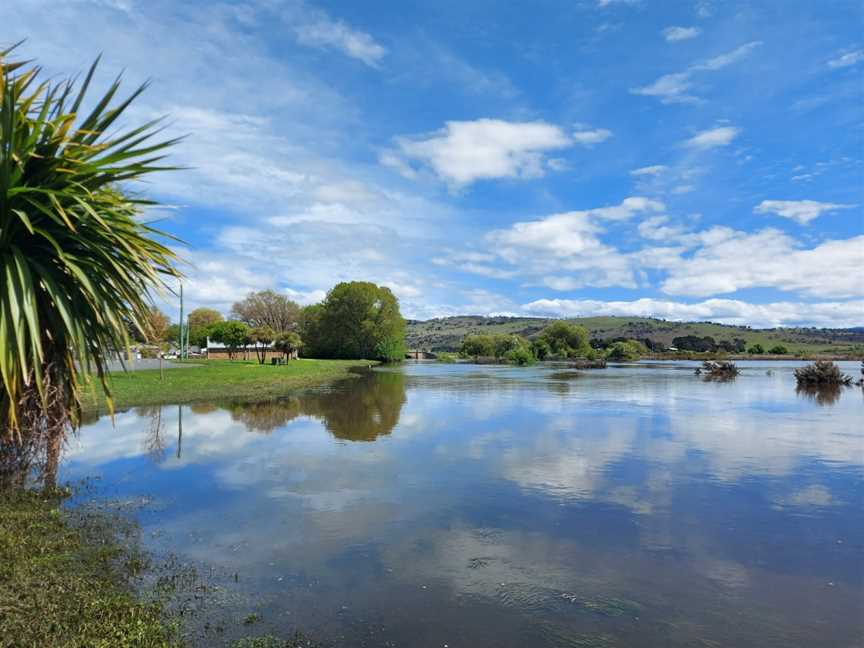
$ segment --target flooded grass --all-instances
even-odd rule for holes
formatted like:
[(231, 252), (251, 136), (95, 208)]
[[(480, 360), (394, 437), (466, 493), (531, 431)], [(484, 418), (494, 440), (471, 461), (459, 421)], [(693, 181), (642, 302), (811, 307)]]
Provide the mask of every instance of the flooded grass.
[(61, 495), (23, 491), (0, 493), (0, 611), (0, 637), (13, 638), (17, 646), (120, 647), (181, 646), (177, 624), (167, 619), (159, 602), (141, 602), (135, 596), (129, 582), (147, 566), (147, 558), (136, 550), (134, 542), (124, 542), (116, 535), (126, 533), (106, 517), (82, 513), (74, 524), (60, 511)]
[[(357, 374), (351, 370), (359, 366), (368, 367), (374, 362), (352, 360), (323, 360), (299, 359), (280, 366), (262, 365), (255, 361), (202, 361), (186, 367), (166, 370), (161, 378), (159, 370), (146, 370), (112, 374), (110, 379), (115, 407), (119, 409), (133, 406), (188, 403), (229, 399), (239, 402), (262, 401), (286, 395), (296, 390), (320, 385)], [(102, 391), (95, 385), (84, 397), (84, 409), (93, 412), (103, 412), (106, 408)]]

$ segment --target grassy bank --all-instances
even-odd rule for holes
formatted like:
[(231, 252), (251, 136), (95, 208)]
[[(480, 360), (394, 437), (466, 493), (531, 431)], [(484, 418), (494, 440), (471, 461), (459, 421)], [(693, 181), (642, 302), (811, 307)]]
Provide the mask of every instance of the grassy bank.
[(56, 646), (75, 647), (159, 647), (177, 645), (177, 631), (174, 624), (164, 620), (160, 604), (138, 602), (128, 582), (144, 566), (141, 557), (115, 540), (114, 534), (99, 517), (80, 518), (77, 525), (70, 525), (60, 510), (60, 498), (26, 491), (0, 493), (0, 645), (28, 647)]
[[(310, 387), (351, 376), (351, 368), (371, 365), (369, 361), (300, 359), (280, 366), (261, 365), (253, 361), (204, 361), (181, 368), (165, 369), (161, 379), (159, 370), (148, 370), (112, 374), (110, 382), (116, 408), (146, 405), (187, 403), (205, 401), (241, 400), (245, 401), (264, 400), (284, 395), (294, 390)], [(105, 406), (101, 387), (95, 386), (85, 395), (84, 406), (87, 411), (103, 411)]]

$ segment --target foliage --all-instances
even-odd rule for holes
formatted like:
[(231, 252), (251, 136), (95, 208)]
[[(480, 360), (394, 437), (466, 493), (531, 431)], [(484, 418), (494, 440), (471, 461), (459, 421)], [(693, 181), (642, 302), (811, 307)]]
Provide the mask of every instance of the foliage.
[(531, 348), (533, 354), (537, 360), (544, 360), (552, 354), (552, 350), (548, 342), (544, 339), (537, 338), (531, 341)]
[(12, 646), (62, 646), (72, 648), (156, 647), (179, 646), (177, 628), (163, 620), (163, 611), (160, 603), (141, 603), (136, 600), (129, 582), (146, 565), (128, 538), (115, 538), (116, 528), (111, 519), (100, 519), (96, 513), (85, 515), (72, 526), (60, 508), (60, 500), (57, 496), (25, 491), (5, 491), (0, 494), (0, 611), (0, 644)]
[(482, 357), (494, 357), (495, 353), (495, 344), (493, 336), (487, 335), (466, 335), (463, 339), (459, 352), (464, 357), (472, 357), (476, 359)]
[(700, 337), (694, 335), (678, 336), (672, 340), (672, 346), (681, 351), (709, 352), (713, 352), (717, 350), (717, 345), (713, 337), (709, 336)]
[(642, 343), (633, 340), (627, 341), (618, 341), (613, 343), (606, 351), (606, 358), (613, 361), (630, 361), (638, 359), (647, 352), (647, 348)]
[(209, 329), (209, 335), (212, 340), (224, 344), (228, 350), (229, 358), (233, 359), (237, 350), (246, 346), (249, 342), (249, 327), (242, 322), (232, 320), (229, 320), (213, 324)]
[(761, 355), (765, 353), (765, 350), (762, 344), (757, 343), (747, 348), (747, 353), (753, 355)]
[(735, 377), (739, 374), (739, 370), (734, 362), (728, 361), (706, 361), (703, 362), (702, 367), (695, 370), (696, 375), (705, 375), (706, 379), (711, 380), (729, 380)]
[(458, 362), (458, 355), (454, 353), (448, 352), (438, 352), (436, 355), (437, 362), (450, 364)]
[[(150, 291), (167, 275), (176, 276), (173, 252), (157, 239), (164, 235), (139, 218), (142, 208), (153, 203), (125, 192), (120, 184), (166, 168), (159, 163), (174, 141), (152, 141), (159, 131), (157, 120), (130, 129), (116, 129), (119, 119), (147, 86), (143, 85), (118, 102), (119, 78), (87, 113), (80, 111), (98, 63), (93, 64), (79, 87), (74, 80), (37, 82), (40, 68), (9, 60), (8, 50), (0, 52), (0, 323), (0, 423), (6, 434), (21, 440), (21, 430), (47, 425), (58, 429), (78, 422), (82, 374), (96, 373), (105, 388), (108, 356), (129, 346), (127, 321), (143, 334), (150, 310)], [(111, 407), (110, 392), (106, 389), (107, 404)]]
[(301, 336), (305, 345), (305, 353), (311, 357), (357, 359), (363, 358), (390, 361), (399, 361), (405, 358), (405, 322), (400, 313), (398, 300), (389, 289), (369, 282), (345, 282), (337, 285), (330, 291), (322, 304), (303, 309), (301, 316)]
[(248, 338), (251, 343), (255, 345), (255, 350), (260, 364), (264, 364), (266, 357), (266, 353), (270, 344), (277, 338), (277, 333), (269, 327), (265, 326), (259, 326), (250, 329), (248, 332)]
[(775, 345), (768, 350), (768, 354), (779, 355), (785, 355), (789, 353), (787, 347), (780, 345)]
[(555, 321), (540, 332), (538, 339), (547, 345), (551, 351), (551, 355), (561, 358), (576, 357), (583, 357), (590, 352), (589, 335), (585, 327), (563, 321)]
[(796, 368), (794, 372), (796, 380), (799, 385), (850, 385), (852, 382), (852, 377), (842, 373), (840, 369), (833, 361), (821, 360), (800, 368)]
[(465, 336), (460, 347), (460, 353), (463, 357), (484, 358), (494, 358), (498, 360), (504, 360), (517, 364), (526, 364), (533, 363), (535, 359), (531, 343), (524, 337), (517, 335), (495, 334), (489, 335), (475, 334)]
[(151, 306), (144, 328), (144, 341), (150, 344), (157, 345), (167, 341), (170, 322), (169, 318), (155, 306)]
[(277, 333), (285, 332), (297, 328), (300, 312), (300, 307), (285, 296), (269, 289), (257, 292), (250, 292), (244, 300), (233, 304), (230, 315), (252, 327), (268, 327)]
[[(189, 335), (189, 341), (191, 345), (202, 347), (206, 346), (206, 340), (209, 333), (209, 327), (224, 320), (218, 310), (203, 307), (195, 309), (190, 312), (188, 317)], [(177, 340), (179, 338), (179, 326), (178, 328)]]
[(530, 349), (530, 347), (524, 346), (520, 346), (511, 349), (506, 352), (503, 357), (507, 362), (521, 366), (532, 364), (534, 363), (536, 359)]
[(295, 352), (299, 352), (303, 345), (303, 342), (299, 334), (295, 332), (287, 332), (276, 335), (274, 342), (274, 348), (283, 353), (283, 357), (287, 359), (290, 356)]

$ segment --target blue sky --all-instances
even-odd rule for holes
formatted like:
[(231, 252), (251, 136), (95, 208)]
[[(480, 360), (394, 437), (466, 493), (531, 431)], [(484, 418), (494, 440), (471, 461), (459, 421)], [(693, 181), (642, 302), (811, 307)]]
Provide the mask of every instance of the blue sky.
[(399, 296), (405, 316), (419, 318), (459, 314), (581, 315), (620, 314), (772, 325), (864, 325), (864, 40), (861, 2), (648, 0), (365, 2), (110, 0), (19, 0), (0, 3), (0, 39), (9, 43), (28, 38), (19, 55), (36, 59), (55, 77), (81, 71), (102, 51), (102, 84), (123, 69), (129, 89), (148, 78), (154, 83), (130, 115), (130, 120), (169, 114), (171, 131), (189, 135), (172, 157), (190, 169), (151, 179), (142, 189), (170, 207), (156, 211), (163, 228), (182, 237), (187, 301), (224, 310), (251, 290), (273, 288), (309, 304), (340, 280), (365, 279), (388, 285)]

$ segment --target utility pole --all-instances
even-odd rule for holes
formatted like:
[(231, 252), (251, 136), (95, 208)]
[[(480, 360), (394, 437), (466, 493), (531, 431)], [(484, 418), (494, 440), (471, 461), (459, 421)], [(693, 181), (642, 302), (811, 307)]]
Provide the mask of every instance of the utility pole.
[(180, 328), (179, 340), (180, 350), (180, 358), (183, 359), (184, 357), (184, 348), (183, 344), (184, 338), (184, 314), (183, 291), (182, 280), (180, 283), (180, 320), (179, 324)]

